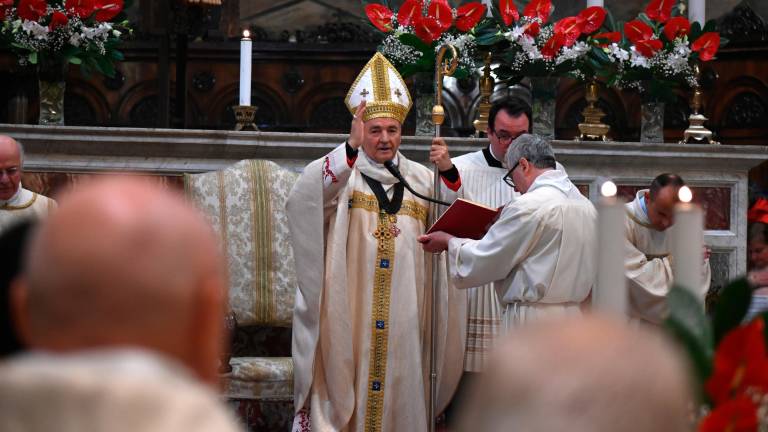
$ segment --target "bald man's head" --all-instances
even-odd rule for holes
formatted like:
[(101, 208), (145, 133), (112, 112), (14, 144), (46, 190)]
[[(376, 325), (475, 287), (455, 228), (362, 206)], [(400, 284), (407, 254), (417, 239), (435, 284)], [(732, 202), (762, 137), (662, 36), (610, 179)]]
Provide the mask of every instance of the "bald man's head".
[(8, 200), (12, 198), (17, 191), (19, 187), (22, 172), (23, 152), (20, 144), (11, 137), (4, 135), (0, 135), (0, 200)]
[(687, 370), (677, 351), (657, 334), (628, 326), (624, 323), (590, 317), (535, 324), (511, 332), (499, 345), (466, 408), (461, 431), (486, 432), (517, 430), (531, 432), (559, 431), (586, 432), (621, 431), (625, 432), (688, 431), (689, 403), (693, 400)]
[(216, 239), (205, 220), (179, 196), (159, 189), (145, 181), (125, 178), (114, 178), (92, 182), (61, 198), (59, 210), (46, 221), (33, 240), (26, 268), (27, 280), (22, 285), (20, 303), (24, 333), (32, 347), (61, 351), (120, 346), (136, 346), (161, 352), (184, 362), (205, 379), (214, 379), (222, 335), (225, 288), (224, 268)]

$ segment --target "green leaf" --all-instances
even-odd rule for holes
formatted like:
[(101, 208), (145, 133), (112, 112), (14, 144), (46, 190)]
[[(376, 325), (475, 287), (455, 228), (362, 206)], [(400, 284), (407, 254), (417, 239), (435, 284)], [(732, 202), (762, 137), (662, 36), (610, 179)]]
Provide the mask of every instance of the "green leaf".
[(434, 57), (434, 53), (431, 47), (424, 42), (415, 35), (410, 33), (402, 33), (399, 37), (400, 42), (404, 44), (412, 47), (424, 53), (431, 53)]
[(694, 41), (700, 37), (702, 33), (701, 23), (697, 22), (693, 22), (692, 24), (691, 22), (691, 28), (688, 37), (689, 41)]
[(38, 62), (38, 53), (36, 52), (32, 52), (28, 55), (28, 59), (30, 63), (31, 64), (37, 64)]
[(122, 52), (118, 51), (112, 51), (111, 56), (112, 59), (116, 61), (122, 61), (124, 60), (124, 56)]
[(604, 24), (604, 25), (610, 33), (611, 32), (617, 31), (617, 27), (616, 26), (617, 24), (614, 18), (612, 13), (608, 10), (606, 8), (606, 18)]
[(719, 300), (715, 308), (713, 318), (713, 325), (716, 344), (731, 330), (741, 324), (748, 310), (751, 300), (752, 294), (752, 290), (744, 277), (731, 283), (725, 287), (720, 295)]
[(68, 57), (68, 62), (72, 64), (78, 65), (82, 64), (82, 59), (81, 59), (78, 57), (70, 57), (69, 59)]
[(703, 30), (703, 32), (712, 32), (716, 31), (717, 23), (715, 20), (708, 20), (705, 24)]

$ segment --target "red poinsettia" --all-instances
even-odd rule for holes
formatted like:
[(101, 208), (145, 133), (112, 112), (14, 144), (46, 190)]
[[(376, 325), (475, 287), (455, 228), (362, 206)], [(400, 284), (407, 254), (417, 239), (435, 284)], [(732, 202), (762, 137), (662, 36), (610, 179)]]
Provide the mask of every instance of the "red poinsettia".
[(51, 17), (51, 20), (49, 24), (49, 29), (52, 31), (60, 27), (65, 26), (69, 21), (68, 17), (63, 13), (58, 11), (54, 11)]
[(677, 16), (672, 18), (668, 20), (663, 29), (663, 33), (670, 42), (679, 37), (682, 37), (688, 34), (690, 30), (691, 25), (687, 18), (681, 16)]
[(112, 20), (116, 16), (123, 10), (124, 4), (123, 0), (96, 0), (95, 7), (95, 16), (96, 20), (102, 22), (106, 22)]
[(566, 41), (566, 36), (562, 33), (556, 33), (546, 41), (544, 45), (541, 49), (541, 53), (544, 58), (551, 59), (555, 57), (557, 53), (564, 45)]
[(652, 0), (646, 8), (645, 13), (649, 18), (658, 22), (663, 23), (670, 19), (671, 14), (673, 6), (674, 6), (675, 0)]
[(392, 31), (392, 22), (393, 12), (385, 6), (380, 4), (368, 4), (365, 8), (365, 12), (371, 23), (379, 30), (386, 33)]
[(47, 12), (47, 4), (45, 0), (20, 0), (20, 1), (17, 7), (17, 13), (19, 17), (25, 20), (36, 21), (43, 15)]
[(747, 396), (742, 396), (736, 399), (730, 400), (720, 405), (706, 416), (699, 426), (699, 432), (752, 432), (757, 431), (758, 424), (757, 409), (753, 402)]
[(652, 57), (655, 53), (662, 49), (663, 45), (661, 41), (657, 39), (647, 39), (645, 40), (640, 40), (635, 42), (635, 47), (638, 52), (645, 57), (648, 58)]
[(423, 5), (422, 1), (418, 0), (407, 0), (403, 4), (398, 12), (397, 19), (398, 23), (402, 26), (406, 26), (413, 25), (414, 20), (422, 15)]
[(612, 43), (618, 43), (621, 39), (621, 34), (618, 32), (605, 32), (596, 34), (591, 37), (596, 40), (600, 46), (606, 46)]
[(94, 12), (95, 8), (95, 4), (94, 0), (67, 0), (65, 4), (65, 9), (72, 12), (76, 15), (81, 18), (87, 18)]
[(703, 61), (708, 61), (713, 59), (720, 45), (720, 35), (716, 32), (707, 32), (702, 35), (692, 43), (691, 48), (694, 51), (699, 53), (699, 58)]
[(590, 34), (598, 30), (602, 26), (606, 16), (606, 11), (604, 8), (597, 6), (593, 6), (587, 8), (580, 12), (578, 16), (584, 21), (582, 32), (585, 34)]
[(485, 14), (486, 8), (482, 3), (476, 2), (468, 3), (461, 6), (456, 10), (456, 19), (455, 26), (459, 31), (466, 32), (473, 28), (483, 17)]
[(564, 46), (572, 46), (581, 34), (584, 26), (584, 20), (579, 17), (573, 16), (571, 17), (564, 18), (555, 23), (553, 30), (555, 34), (562, 34), (564, 38)]
[(499, 12), (503, 21), (506, 26), (510, 26), (514, 22), (519, 21), (519, 14), (513, 0), (499, 0)]
[(635, 43), (640, 40), (646, 40), (651, 38), (654, 33), (652, 28), (642, 21), (638, 19), (625, 23), (624, 28), (624, 33), (629, 40), (633, 43)]
[(542, 23), (546, 23), (548, 19), (551, 12), (552, 8), (551, 0), (531, 0), (524, 9), (523, 15), (530, 18), (539, 18)]
[(764, 324), (762, 319), (757, 319), (746, 325), (738, 328), (728, 333), (721, 341), (715, 354), (713, 374), (705, 384), (705, 389), (715, 403), (719, 404), (741, 394), (748, 388), (752, 388), (768, 392), (768, 362), (763, 331)]
[(6, 15), (8, 10), (12, 7), (13, 7), (13, 0), (0, 0), (0, 20), (5, 18)]

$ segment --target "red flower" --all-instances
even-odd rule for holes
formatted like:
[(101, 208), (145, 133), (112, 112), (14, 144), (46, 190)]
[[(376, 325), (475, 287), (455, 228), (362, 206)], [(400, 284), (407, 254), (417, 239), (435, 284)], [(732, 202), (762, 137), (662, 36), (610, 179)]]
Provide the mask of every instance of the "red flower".
[(739, 398), (728, 401), (720, 405), (707, 415), (699, 426), (699, 432), (721, 432), (725, 431), (736, 432), (752, 432), (756, 431), (758, 426), (757, 409), (753, 402), (747, 396), (740, 396)]
[(523, 15), (530, 18), (539, 18), (544, 24), (548, 19), (551, 12), (552, 8), (551, 0), (531, 0), (524, 9)]
[(647, 7), (645, 11), (646, 15), (651, 19), (656, 21), (662, 23), (666, 21), (670, 18), (673, 6), (674, 6), (675, 0), (652, 0)]
[(690, 22), (686, 18), (681, 16), (677, 16), (672, 18), (668, 20), (663, 29), (664, 34), (669, 41), (673, 41), (675, 38), (682, 37), (688, 34), (690, 30)]
[(0, 20), (1, 20), (5, 19), (8, 9), (9, 9), (14, 6), (13, 5), (13, 0), (0, 0)]
[(653, 34), (653, 29), (642, 21), (637, 19), (632, 21), (625, 23), (624, 28), (624, 33), (629, 40), (634, 43), (640, 40), (645, 40), (650, 39)]
[(579, 17), (572, 17), (564, 18), (555, 23), (553, 30), (555, 34), (562, 34), (564, 37), (564, 45), (569, 46), (573, 45), (581, 34), (584, 26), (584, 21)]
[(47, 5), (45, 0), (20, 0), (17, 9), (17, 13), (19, 17), (25, 20), (36, 21), (43, 15), (47, 12)]
[(605, 32), (596, 34), (591, 37), (599, 42), (597, 43), (601, 46), (606, 46), (612, 43), (618, 43), (621, 39), (621, 34), (618, 32)]
[(694, 52), (699, 52), (699, 58), (703, 61), (708, 61), (713, 59), (720, 45), (720, 35), (716, 32), (707, 32), (702, 35), (692, 43), (691, 48)]
[(105, 22), (110, 21), (122, 11), (124, 4), (123, 0), (96, 0), (95, 9), (96, 10), (95, 17), (97, 21), (101, 22)]
[(51, 21), (48, 28), (52, 31), (67, 24), (69, 20), (67, 16), (63, 13), (58, 11), (54, 11), (51, 18)]
[(468, 31), (474, 27), (483, 17), (485, 14), (485, 5), (478, 2), (473, 2), (460, 6), (457, 10), (457, 15), (455, 25), (458, 30), (464, 32)]
[(555, 33), (551, 38), (547, 40), (541, 50), (542, 56), (548, 59), (554, 58), (559, 50), (564, 46), (565, 42), (565, 35), (562, 33)]
[(593, 6), (587, 8), (580, 12), (578, 16), (584, 21), (583, 30), (582, 30), (584, 34), (590, 34), (598, 30), (602, 25), (606, 16), (606, 11), (604, 8), (597, 6)]
[(499, 11), (503, 21), (506, 26), (510, 26), (515, 21), (519, 20), (519, 14), (517, 9), (515, 5), (512, 0), (499, 0)]
[(380, 4), (370, 4), (365, 7), (365, 12), (370, 21), (376, 28), (385, 33), (392, 31), (392, 22), (393, 12), (386, 7)]
[(422, 15), (422, 11), (423, 7), (422, 1), (418, 0), (407, 0), (401, 7), (398, 13), (397, 18), (398, 23), (403, 26), (415, 25), (415, 20)]
[(430, 17), (435, 19), (440, 26), (440, 34), (451, 27), (453, 20), (452, 11), (445, 1), (432, 1), (428, 8), (427, 15)]
[(661, 41), (657, 39), (647, 39), (645, 40), (640, 40), (635, 42), (635, 47), (638, 52), (645, 57), (648, 58), (652, 57), (655, 53), (661, 49), (663, 45)]
[(532, 37), (536, 37), (539, 34), (540, 30), (540, 24), (537, 22), (532, 22), (526, 25), (524, 33)]
[(95, 9), (95, 5), (94, 0), (66, 0), (65, 7), (66, 11), (70, 11), (76, 15), (81, 18), (87, 18), (93, 13)]
[(442, 24), (433, 17), (429, 16), (417, 16), (413, 24), (416, 36), (426, 43), (430, 44), (440, 37), (443, 32)]
[(714, 370), (704, 387), (715, 403), (721, 403), (743, 393), (746, 389), (751, 387), (764, 391), (768, 391), (768, 362), (763, 331), (764, 324), (762, 319), (755, 319), (750, 323), (729, 332), (721, 341), (715, 354), (714, 363)]

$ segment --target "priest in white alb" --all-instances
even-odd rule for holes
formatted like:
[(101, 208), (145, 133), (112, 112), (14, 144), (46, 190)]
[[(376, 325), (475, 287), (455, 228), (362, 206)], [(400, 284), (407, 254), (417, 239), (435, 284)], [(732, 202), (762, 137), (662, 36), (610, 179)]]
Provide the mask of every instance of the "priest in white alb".
[[(431, 256), (420, 249), (416, 238), (425, 232), (429, 209), (427, 201), (414, 195), (385, 168), (383, 163), (391, 160), (411, 187), (422, 195), (430, 196), (434, 184), (431, 170), (406, 158), (399, 150), (402, 124), (412, 104), (408, 91), (397, 70), (378, 52), (366, 65), (347, 95), (346, 104), (354, 115), (349, 138), (330, 153), (307, 166), (291, 192), (286, 206), (294, 249), (298, 278), (293, 327), (294, 399), (296, 414), (292, 430), (339, 431), (424, 431), (428, 430), (429, 358)], [(437, 413), (449, 402), (462, 369), (466, 295), (444, 287), (438, 306), (438, 384)], [(454, 195), (461, 186), (460, 174), (452, 164), (446, 146), (432, 145), (429, 159), (439, 167), (443, 189)], [(456, 197), (442, 196), (447, 202)]]
[(506, 154), (506, 162), (511, 167), (504, 179), (522, 195), (504, 207), (499, 217), (481, 240), (458, 238), (441, 231), (422, 236), (419, 240), (426, 251), (435, 252), (447, 250), (452, 281), (459, 288), (468, 288), (492, 282), (501, 299), (504, 325), (510, 328), (529, 321), (580, 314), (582, 303), (588, 298), (596, 277), (595, 249), (596, 245), (596, 210), (590, 201), (583, 196), (563, 171), (557, 170), (553, 150), (546, 140), (536, 135), (524, 134), (513, 141)]

